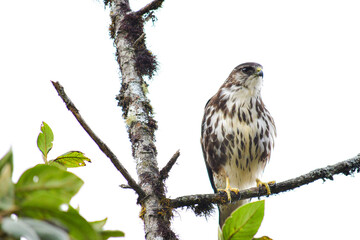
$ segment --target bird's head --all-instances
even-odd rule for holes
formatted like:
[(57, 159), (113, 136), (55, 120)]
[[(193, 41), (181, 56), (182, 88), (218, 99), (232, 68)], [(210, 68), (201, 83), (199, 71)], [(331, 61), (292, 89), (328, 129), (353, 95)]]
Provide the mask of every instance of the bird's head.
[(263, 68), (260, 64), (252, 62), (249, 62), (238, 65), (237, 68), (236, 66), (229, 76), (225, 84), (233, 90), (238, 90), (239, 88), (244, 90), (248, 90), (251, 95), (255, 94), (259, 94), (261, 89), (263, 78)]

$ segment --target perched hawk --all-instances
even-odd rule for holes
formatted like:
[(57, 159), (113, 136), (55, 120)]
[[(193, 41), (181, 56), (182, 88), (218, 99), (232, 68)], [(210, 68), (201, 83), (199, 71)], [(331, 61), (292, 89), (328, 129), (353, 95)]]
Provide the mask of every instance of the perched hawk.
[[(274, 138), (276, 135), (276, 129), (273, 119), (268, 111), (265, 107), (261, 97), (261, 90), (263, 79), (263, 72), (260, 64), (250, 62), (241, 64), (234, 69), (215, 95), (207, 102), (202, 123), (201, 138), (201, 144), (211, 184), (215, 192), (221, 191), (226, 191), (230, 199), (230, 190), (235, 191), (238, 189), (242, 190), (255, 185), (269, 160), (271, 152), (274, 146)], [(219, 205), (219, 222), (221, 228), (227, 217), (238, 207), (249, 201), (245, 200), (223, 205)]]

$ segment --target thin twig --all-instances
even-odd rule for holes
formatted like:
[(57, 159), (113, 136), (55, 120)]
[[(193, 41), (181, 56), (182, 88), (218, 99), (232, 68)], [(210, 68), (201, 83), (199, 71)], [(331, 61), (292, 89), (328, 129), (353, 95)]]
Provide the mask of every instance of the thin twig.
[(180, 150), (177, 150), (176, 152), (171, 158), (168, 163), (164, 166), (160, 172), (160, 176), (161, 180), (163, 180), (167, 179), (169, 175), (168, 175), (173, 166), (176, 162), (178, 158), (180, 155)]
[(132, 189), (129, 185), (125, 184), (120, 184), (119, 186), (124, 189)]
[(155, 17), (153, 12), (150, 12), (146, 17), (144, 20), (144, 22), (146, 22), (150, 20), (151, 18), (154, 22), (154, 18), (157, 18)]
[(145, 33), (142, 33), (139, 38), (137, 38), (133, 44), (133, 47), (136, 47), (139, 43), (141, 41), (145, 38)]
[[(308, 173), (295, 178), (271, 185), (270, 186), (271, 191), (271, 195), (291, 190), (296, 188), (310, 183), (320, 179), (326, 180), (327, 179), (333, 180), (333, 176), (341, 173), (347, 176), (352, 174), (356, 172), (360, 172), (360, 153), (358, 155), (348, 160), (337, 163), (326, 167), (313, 170)], [(197, 204), (206, 203), (215, 203), (213, 204), (227, 203), (228, 202), (226, 194), (220, 193), (215, 194), (207, 194), (191, 195), (179, 197), (175, 199), (170, 199), (170, 207), (176, 208), (188, 206), (192, 206)], [(267, 195), (267, 192), (265, 188), (260, 188), (254, 187), (244, 190), (240, 191), (238, 195), (232, 192), (232, 202), (245, 199), (263, 196)]]
[(130, 187), (135, 190), (135, 192), (139, 195), (139, 199), (144, 198), (146, 194), (131, 176), (125, 168), (120, 162), (115, 155), (103, 141), (95, 135), (95, 134), (85, 121), (81, 116), (78, 110), (66, 94), (63, 87), (59, 82), (55, 82), (51, 81), (56, 90), (61, 98), (64, 102), (69, 111), (71, 111), (74, 116), (83, 128), (94, 141), (98, 146), (103, 153), (108, 157), (116, 168), (124, 177), (127, 181)]
[(154, 0), (142, 8), (137, 11), (136, 10), (136, 15), (143, 15), (150, 12), (150, 11), (155, 10), (156, 10), (161, 7), (161, 6), (164, 1), (165, 0)]

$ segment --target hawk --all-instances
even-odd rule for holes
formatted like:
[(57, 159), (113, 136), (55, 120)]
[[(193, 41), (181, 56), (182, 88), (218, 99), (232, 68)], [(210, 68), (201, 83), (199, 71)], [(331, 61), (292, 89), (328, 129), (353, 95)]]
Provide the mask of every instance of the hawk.
[[(237, 65), (215, 95), (207, 102), (201, 128), (201, 144), (206, 165), (212, 187), (215, 192), (221, 191), (225, 191), (228, 195), (229, 200), (231, 201), (230, 191), (238, 191), (255, 185), (256, 182), (261, 183), (258, 179), (262, 173), (269, 159), (274, 146), (274, 139), (276, 135), (276, 130), (274, 122), (268, 110), (266, 109), (261, 97), (261, 90), (263, 79), (263, 67), (257, 63), (250, 62)], [(248, 200), (244, 200), (219, 206), (219, 223), (221, 227), (233, 211), (240, 206), (248, 202)]]

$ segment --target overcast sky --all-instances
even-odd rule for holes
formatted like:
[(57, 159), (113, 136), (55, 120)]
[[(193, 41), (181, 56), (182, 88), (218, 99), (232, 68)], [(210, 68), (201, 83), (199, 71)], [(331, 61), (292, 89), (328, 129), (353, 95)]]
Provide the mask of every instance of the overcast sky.
[[(150, 23), (146, 24), (147, 46), (156, 55), (159, 62), (159, 70), (150, 83), (149, 94), (159, 128), (156, 133), (159, 167), (163, 167), (178, 148), (182, 153), (167, 182), (168, 197), (174, 197), (191, 194), (212, 192), (203, 160), (200, 144), (200, 128), (204, 105), (217, 90), (234, 67), (243, 62), (254, 61), (264, 65), (263, 101), (275, 119), (278, 135), (270, 163), (265, 170), (262, 180), (279, 182), (360, 154), (360, 95), (359, 66), (360, 62), (359, 31), (360, 15), (357, 1), (311, 1), (259, 0), (247, 1), (233, 0), (221, 1), (203, 0), (195, 1), (187, 0), (175, 1), (165, 0), (162, 9), (155, 14), (158, 19), (154, 26)], [(144, 239), (143, 225), (138, 216), (140, 210), (133, 191), (120, 189), (118, 185), (126, 182), (70, 114), (49, 81), (59, 81), (91, 127), (116, 154), (132, 175), (136, 177), (135, 167), (124, 122), (115, 98), (120, 88), (119, 69), (114, 57), (115, 50), (108, 34), (109, 10), (105, 10), (102, 4), (94, 0), (20, 0), (0, 2), (0, 155), (4, 155), (11, 146), (14, 152), (14, 181), (26, 169), (42, 162), (40, 151), (35, 147), (42, 120), (50, 124), (55, 136), (54, 146), (49, 156), (54, 158), (70, 150), (83, 151), (93, 162), (84, 168), (71, 170), (86, 182), (73, 201), (74, 206), (80, 205), (80, 212), (90, 221), (109, 218), (106, 228), (124, 230), (127, 239)], [(358, 235), (359, 217), (359, 173), (351, 177), (336, 176), (333, 181), (320, 181), (289, 192), (266, 198), (264, 220), (257, 236), (267, 235), (277, 240), (298, 239), (354, 239)], [(197, 217), (190, 211), (176, 210), (173, 224), (174, 231), (183, 239), (217, 239), (217, 212), (208, 219)], [(130, 4), (134, 10), (150, 1), (134, 0)]]

